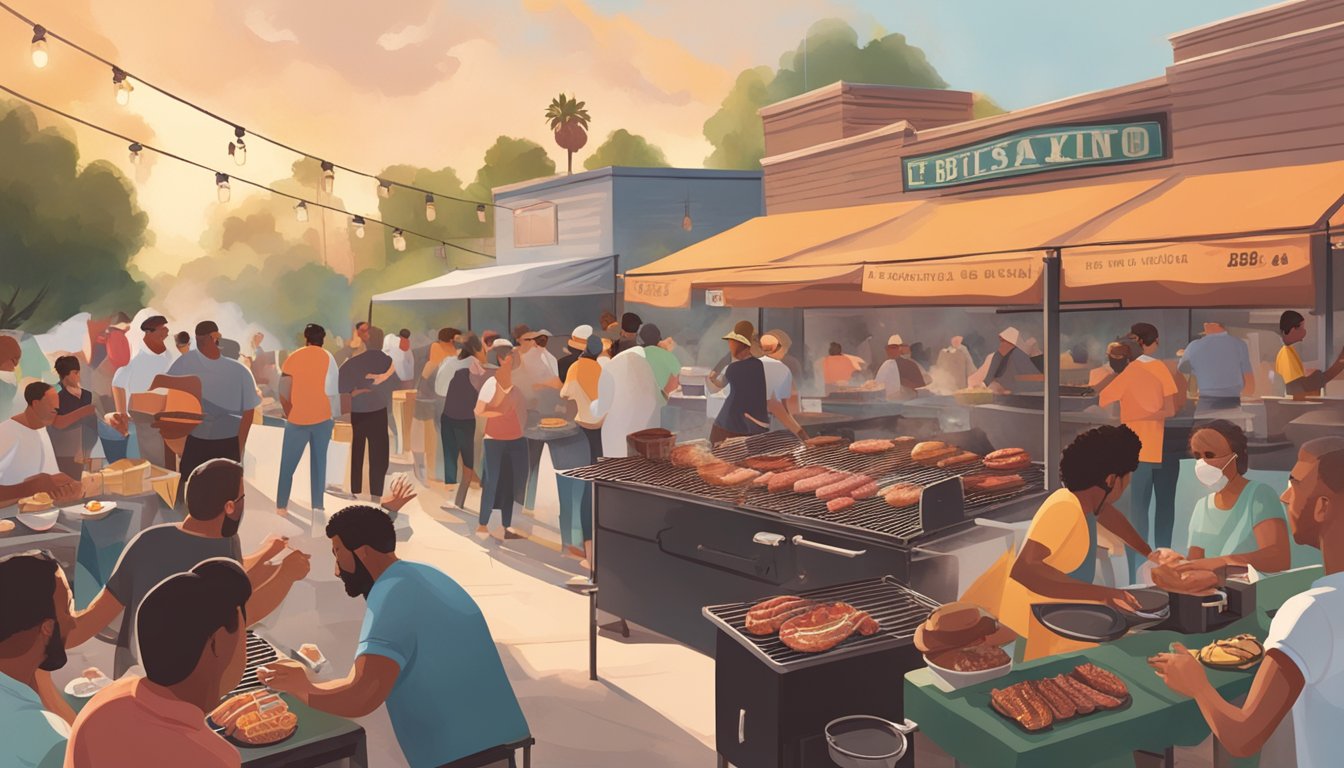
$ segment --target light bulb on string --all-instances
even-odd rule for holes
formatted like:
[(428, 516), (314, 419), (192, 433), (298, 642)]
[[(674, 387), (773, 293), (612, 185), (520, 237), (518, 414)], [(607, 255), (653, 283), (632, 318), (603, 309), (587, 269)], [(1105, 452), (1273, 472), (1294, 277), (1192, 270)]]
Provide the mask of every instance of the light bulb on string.
[(32, 62), (35, 67), (40, 69), (47, 66), (49, 59), (46, 37), (46, 30), (40, 24), (33, 27), (34, 34), (32, 39), (31, 54)]
[(225, 203), (229, 202), (231, 195), (231, 191), (229, 181), (229, 175), (217, 172), (215, 175), (217, 190), (217, 198), (220, 203)]
[(399, 252), (404, 252), (406, 249), (406, 242), (405, 237), (401, 229), (395, 229), (392, 237), (393, 249)]
[(308, 222), (309, 218), (308, 210), (305, 201), (301, 201), (294, 206), (296, 219), (300, 223)]
[(135, 165), (139, 162), (143, 148), (143, 147), (139, 142), (134, 142), (129, 145), (129, 160), (131, 164)]
[(692, 230), (693, 226), (693, 222), (689, 210), (689, 201), (687, 201), (684, 210), (684, 216), (682, 222), (682, 229), (688, 232)]
[(323, 161), (321, 163), (322, 173), (321, 184), (323, 192), (329, 195), (333, 193), (334, 187), (334, 166), (331, 162)]
[(379, 186), (377, 191), (379, 199), (389, 199), (392, 191), (391, 183), (380, 179), (378, 180)]
[(362, 239), (365, 237), (365, 218), (359, 215), (355, 215), (352, 219), (352, 223), (354, 227), (354, 232), (357, 238)]
[(235, 139), (228, 144), (228, 155), (233, 158), (236, 165), (241, 166), (245, 165), (247, 157), (247, 152), (244, 140), (245, 133), (245, 129), (239, 126), (235, 126), (234, 133)]
[(130, 95), (133, 88), (129, 81), (125, 72), (114, 66), (112, 69), (113, 74), (112, 78), (114, 97), (118, 105), (125, 106), (129, 105)]
[(478, 222), (482, 223), (486, 223), (486, 208), (484, 204), (478, 204), (476, 207), (476, 215)]
[(433, 194), (425, 194), (425, 217), (428, 222), (433, 222), (436, 218), (437, 214)]

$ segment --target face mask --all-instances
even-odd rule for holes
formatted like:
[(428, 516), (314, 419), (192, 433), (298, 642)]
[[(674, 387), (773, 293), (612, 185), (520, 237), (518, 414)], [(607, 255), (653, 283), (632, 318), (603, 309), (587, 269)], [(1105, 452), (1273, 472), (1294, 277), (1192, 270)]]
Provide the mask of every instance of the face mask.
[(1195, 466), (1195, 475), (1198, 481), (1215, 493), (1220, 491), (1227, 486), (1229, 480), (1224, 471), (1236, 457), (1235, 453), (1221, 468), (1210, 464), (1205, 459), (1197, 459)]

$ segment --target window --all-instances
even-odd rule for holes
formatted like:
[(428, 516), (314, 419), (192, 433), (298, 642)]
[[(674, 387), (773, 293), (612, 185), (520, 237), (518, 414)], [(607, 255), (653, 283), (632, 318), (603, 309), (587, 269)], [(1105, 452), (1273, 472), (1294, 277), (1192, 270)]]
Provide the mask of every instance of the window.
[(557, 224), (557, 209), (554, 203), (541, 203), (516, 210), (513, 214), (514, 227), (513, 232), (514, 246), (519, 248), (555, 245), (558, 239)]

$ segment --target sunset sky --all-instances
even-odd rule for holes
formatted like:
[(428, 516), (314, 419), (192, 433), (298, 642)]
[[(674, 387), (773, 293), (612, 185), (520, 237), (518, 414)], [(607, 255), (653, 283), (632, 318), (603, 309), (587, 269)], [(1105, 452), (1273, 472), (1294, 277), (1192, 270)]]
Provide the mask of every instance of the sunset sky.
[[(701, 132), (742, 68), (777, 63), (780, 53), (797, 45), (810, 24), (825, 17), (842, 17), (858, 29), (861, 40), (896, 30), (921, 48), (952, 87), (985, 92), (1010, 109), (1159, 75), (1170, 60), (1168, 34), (1264, 5), (1250, 0), (1175, 3), (1161, 0), (1136, 0), (1120, 5), (1058, 1), (900, 0), (788, 0), (640, 2), (629, 0), (504, 0), (470, 3), (435, 0), (58, 0), (4, 0), (30, 17), (156, 83), (230, 119), (323, 158), (372, 172), (394, 163), (453, 168), (468, 181), (496, 136), (504, 134), (537, 140), (564, 166), (541, 115), (549, 100), (563, 90), (587, 101), (594, 118), (588, 152), (617, 127), (646, 136), (676, 165), (699, 167), (710, 150)], [(295, 156), (253, 140), (245, 168), (236, 168), (224, 153), (232, 130), (140, 86), (125, 109), (113, 102), (110, 70), (52, 40), (48, 67), (35, 70), (29, 56), (30, 29), (6, 14), (0, 17), (0, 83), (74, 114), (234, 174), (266, 183), (287, 175)], [(142, 171), (137, 191), (159, 241), (138, 263), (159, 271), (199, 255), (197, 241), (215, 197), (211, 174), (163, 159)], [(82, 128), (77, 133), (84, 160), (107, 157), (130, 171), (125, 143)], [(336, 194), (362, 212), (376, 211), (373, 183), (337, 175)], [(234, 203), (246, 193), (235, 183)]]

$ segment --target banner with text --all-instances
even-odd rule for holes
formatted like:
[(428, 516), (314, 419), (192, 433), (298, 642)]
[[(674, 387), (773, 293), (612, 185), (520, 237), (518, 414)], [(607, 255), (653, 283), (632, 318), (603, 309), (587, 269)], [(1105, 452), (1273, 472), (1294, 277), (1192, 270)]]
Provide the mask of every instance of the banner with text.
[(1157, 120), (1110, 124), (1043, 128), (1020, 132), (954, 150), (902, 159), (904, 188), (908, 191), (949, 187), (989, 180), (1083, 166), (1137, 162), (1162, 158), (1165, 154), (1161, 125)]
[(926, 262), (865, 264), (862, 289), (866, 293), (916, 299), (959, 298), (983, 298), (996, 300), (1021, 297), (1029, 298), (1035, 295), (1041, 278), (1043, 253), (1032, 253), (997, 256), (981, 256)]
[(1067, 288), (1143, 283), (1185, 283), (1201, 285), (1249, 284), (1282, 278), (1310, 268), (1310, 235), (1293, 235), (1204, 242), (1174, 242), (1138, 245), (1084, 247), (1063, 250), (1063, 284)]
[(656, 277), (641, 277), (627, 274), (624, 279), (624, 295), (625, 301), (666, 308), (675, 308), (688, 306), (690, 302), (692, 277), (688, 275), (671, 275)]

